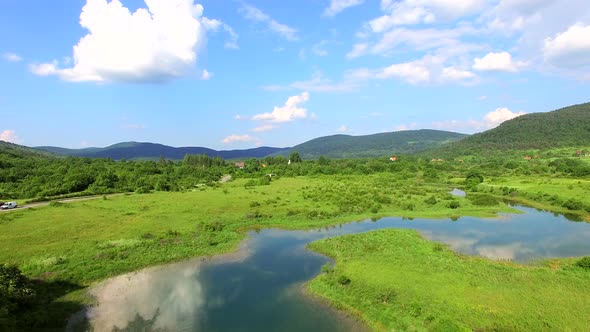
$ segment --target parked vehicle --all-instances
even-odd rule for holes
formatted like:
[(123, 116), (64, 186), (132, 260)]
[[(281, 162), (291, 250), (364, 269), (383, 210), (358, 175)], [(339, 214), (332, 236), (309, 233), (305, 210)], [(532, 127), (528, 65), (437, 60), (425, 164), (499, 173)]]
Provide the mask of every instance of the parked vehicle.
[(17, 207), (17, 203), (15, 202), (7, 202), (0, 206), (0, 208), (4, 210), (8, 209), (12, 209)]

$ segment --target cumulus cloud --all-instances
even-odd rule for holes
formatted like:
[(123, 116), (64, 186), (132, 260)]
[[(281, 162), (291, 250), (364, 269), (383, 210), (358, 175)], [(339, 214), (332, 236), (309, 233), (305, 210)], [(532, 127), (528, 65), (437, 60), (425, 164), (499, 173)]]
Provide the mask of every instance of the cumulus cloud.
[(4, 53), (3, 56), (4, 59), (9, 62), (18, 62), (22, 61), (22, 58), (18, 55), (14, 53)]
[(203, 7), (192, 0), (145, 0), (146, 8), (139, 8), (133, 13), (118, 0), (87, 0), (80, 16), (80, 25), (89, 32), (85, 35), (73, 49), (73, 68), (58, 68), (56, 62), (30, 66), (33, 73), (41, 75), (57, 75), (63, 80), (77, 82), (87, 81), (96, 82), (164, 82), (190, 73), (197, 59), (197, 52), (205, 40), (205, 31), (224, 25), (220, 22), (203, 18)]
[(590, 65), (590, 25), (575, 24), (563, 32), (559, 33), (553, 37), (545, 38), (543, 51), (545, 60), (555, 66), (572, 68)]
[(489, 128), (493, 128), (508, 120), (512, 119), (525, 114), (524, 112), (513, 112), (507, 108), (497, 108), (496, 110), (488, 113), (484, 116), (484, 124)]
[(244, 3), (240, 10), (246, 19), (256, 22), (263, 23), (267, 25), (268, 29), (284, 38), (288, 40), (293, 41), (298, 39), (297, 30), (284, 24), (280, 23), (261, 10), (251, 5)]
[(20, 143), (21, 141), (19, 137), (17, 136), (15, 131), (13, 130), (5, 130), (0, 132), (0, 140), (3, 141), (13, 143)]
[(290, 96), (284, 106), (280, 107), (275, 107), (272, 113), (266, 113), (258, 114), (252, 117), (253, 120), (257, 120), (264, 121), (280, 123), (285, 122), (290, 122), (294, 120), (307, 118), (307, 109), (300, 106), (309, 100), (309, 92), (304, 92), (300, 95)]
[(229, 144), (237, 142), (247, 142), (258, 141), (258, 139), (249, 135), (240, 135), (232, 134), (223, 139), (222, 143)]
[(510, 53), (506, 52), (502, 52), (498, 53), (490, 52), (482, 58), (475, 58), (474, 60), (473, 69), (480, 71), (512, 72), (517, 72), (521, 68), (527, 64), (524, 62), (518, 61), (514, 61)]
[(324, 15), (329, 16), (334, 16), (339, 13), (346, 9), (351, 7), (360, 5), (360, 4), (364, 3), (364, 0), (331, 0), (330, 3), (329, 7), (325, 8)]
[(437, 129), (466, 132), (482, 131), (494, 128), (504, 122), (525, 114), (525, 112), (514, 112), (507, 108), (499, 108), (484, 115), (482, 119), (477, 120), (473, 119), (467, 120), (453, 120), (433, 122), (431, 127)]

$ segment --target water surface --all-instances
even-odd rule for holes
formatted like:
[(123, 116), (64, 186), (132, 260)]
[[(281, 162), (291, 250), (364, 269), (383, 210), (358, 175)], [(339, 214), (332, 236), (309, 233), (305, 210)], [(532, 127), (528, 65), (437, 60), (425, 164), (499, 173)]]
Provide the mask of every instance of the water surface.
[(108, 280), (93, 290), (99, 304), (88, 312), (90, 324), (97, 330), (146, 330), (155, 329), (181, 331), (359, 331), (363, 326), (316, 301), (311, 301), (302, 294), (301, 286), (320, 272), (322, 265), (331, 262), (328, 258), (306, 250), (305, 244), (326, 237), (356, 233), (385, 228), (407, 228), (419, 230), (428, 239), (445, 243), (455, 250), (466, 254), (483, 256), (493, 259), (506, 259), (524, 262), (537, 258), (590, 255), (590, 224), (571, 222), (561, 216), (528, 208), (518, 207), (524, 214), (504, 214), (494, 219), (463, 217), (457, 220), (441, 220), (386, 218), (376, 221), (369, 220), (308, 231), (289, 231), (273, 229), (251, 232), (239, 254), (226, 255), (212, 261), (193, 260), (144, 270)]

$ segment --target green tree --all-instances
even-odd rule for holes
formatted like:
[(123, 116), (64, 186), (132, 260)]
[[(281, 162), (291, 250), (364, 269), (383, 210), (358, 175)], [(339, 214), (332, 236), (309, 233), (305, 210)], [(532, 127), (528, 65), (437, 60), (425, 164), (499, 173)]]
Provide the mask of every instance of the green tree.
[(294, 152), (290, 154), (289, 160), (293, 163), (298, 163), (302, 162), (302, 159), (299, 153), (300, 152)]

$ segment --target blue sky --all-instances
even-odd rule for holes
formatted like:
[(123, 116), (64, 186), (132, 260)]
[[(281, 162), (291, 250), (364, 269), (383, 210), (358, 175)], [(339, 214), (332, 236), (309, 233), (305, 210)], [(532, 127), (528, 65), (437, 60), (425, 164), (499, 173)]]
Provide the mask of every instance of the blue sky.
[(118, 0), (2, 0), (0, 8), (0, 139), (30, 146), (50, 145), (74, 148), (108, 145), (123, 141), (149, 141), (175, 146), (204, 146), (223, 150), (261, 146), (291, 146), (316, 137), (341, 133), (360, 135), (389, 131), (429, 128), (470, 133), (483, 131), (520, 114), (546, 111), (590, 100), (590, 3), (586, 0), (476, 0), (248, 0)]

